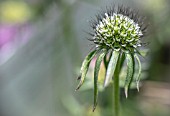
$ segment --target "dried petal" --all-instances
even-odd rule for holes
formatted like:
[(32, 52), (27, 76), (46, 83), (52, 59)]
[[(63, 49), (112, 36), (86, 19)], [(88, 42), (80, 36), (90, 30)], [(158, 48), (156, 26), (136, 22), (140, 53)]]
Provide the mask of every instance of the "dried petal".
[(93, 58), (97, 53), (97, 51), (95, 50), (93, 51), (87, 55), (82, 64), (80, 72), (81, 76), (81, 79), (76, 89), (77, 90), (81, 87), (85, 79), (89, 66), (90, 63)]
[(98, 80), (98, 75), (100, 68), (101, 63), (103, 59), (107, 52), (108, 51), (104, 50), (102, 52), (98, 57), (95, 64), (94, 75), (94, 101), (93, 112), (95, 109), (97, 104), (98, 94), (98, 88), (97, 84)]
[(125, 83), (125, 93), (126, 99), (128, 96), (128, 89), (130, 85), (133, 78), (134, 72), (134, 57), (131, 53), (127, 53), (126, 55), (127, 65), (127, 73)]

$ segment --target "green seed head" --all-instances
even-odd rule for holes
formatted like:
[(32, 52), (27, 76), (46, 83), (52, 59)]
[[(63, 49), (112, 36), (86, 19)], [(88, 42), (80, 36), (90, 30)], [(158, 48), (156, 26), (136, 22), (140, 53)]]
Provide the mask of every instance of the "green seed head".
[(112, 16), (108, 16), (107, 12), (106, 14), (105, 12), (105, 18), (102, 19), (98, 25), (97, 23), (96, 30), (95, 28), (96, 33), (94, 36), (94, 41), (98, 46), (102, 46), (103, 45), (108, 47), (111, 48), (118, 50), (123, 49), (129, 49), (127, 48), (132, 47), (136, 48), (138, 46), (140, 46), (140, 36), (142, 36), (143, 35), (141, 29), (140, 31), (140, 27), (131, 19), (126, 16), (124, 16), (120, 14), (115, 14), (115, 12)]
[(120, 7), (116, 12), (112, 9), (111, 9), (105, 12), (99, 16), (97, 16), (97, 21), (94, 21), (92, 25), (93, 25), (94, 34), (92, 34), (92, 41), (95, 43), (96, 47), (111, 49), (113, 49), (117, 51), (122, 50), (126, 50), (135, 49), (142, 44), (141, 42), (141, 38), (142, 38), (144, 34), (146, 29), (146, 25), (142, 25), (143, 23), (143, 22), (142, 18), (138, 16), (135, 12), (130, 10), (126, 8)]

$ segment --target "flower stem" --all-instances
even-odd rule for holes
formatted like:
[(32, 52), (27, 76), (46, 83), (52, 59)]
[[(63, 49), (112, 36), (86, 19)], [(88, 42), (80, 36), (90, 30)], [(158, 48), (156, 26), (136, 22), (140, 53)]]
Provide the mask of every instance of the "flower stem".
[(116, 68), (114, 74), (114, 82), (113, 86), (114, 88), (113, 89), (114, 93), (113, 91), (114, 95), (114, 99), (113, 101), (114, 109), (114, 116), (119, 116), (120, 99), (119, 84), (119, 74), (121, 69), (123, 57), (121, 57), (119, 56)]

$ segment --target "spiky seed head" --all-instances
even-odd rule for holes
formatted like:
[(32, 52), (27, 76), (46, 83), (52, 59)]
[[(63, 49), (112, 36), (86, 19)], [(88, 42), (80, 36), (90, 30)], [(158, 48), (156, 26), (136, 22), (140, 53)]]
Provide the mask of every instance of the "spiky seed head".
[(118, 50), (116, 51), (123, 50), (135, 49), (139, 46), (141, 46), (141, 38), (144, 34), (145, 28), (142, 27), (144, 26), (140, 24), (144, 22), (139, 22), (141, 21), (143, 21), (138, 18), (137, 14), (136, 14), (127, 8), (121, 7), (120, 6), (116, 12), (112, 9), (108, 10), (103, 14), (98, 16), (97, 19), (98, 21), (93, 22), (93, 28), (94, 32), (92, 41), (96, 44), (96, 47), (105, 47), (103, 48)]

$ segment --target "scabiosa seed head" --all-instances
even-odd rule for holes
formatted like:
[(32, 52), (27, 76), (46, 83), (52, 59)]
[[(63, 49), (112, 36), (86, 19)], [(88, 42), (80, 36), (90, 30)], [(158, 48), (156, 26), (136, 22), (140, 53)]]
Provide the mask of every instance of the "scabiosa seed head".
[(92, 24), (92, 25), (94, 32), (93, 36), (91, 40), (95, 43), (96, 47), (100, 47), (104, 48), (118, 50), (116, 51), (122, 50), (126, 50), (135, 49), (142, 44), (141, 39), (145, 33), (146, 27), (145, 25), (142, 25), (144, 21), (142, 17), (138, 16), (138, 13), (128, 8), (124, 8), (123, 6), (119, 6), (117, 9), (117, 10), (114, 8), (107, 9), (106, 12), (100, 13), (102, 14), (97, 15), (97, 21), (93, 21)]

